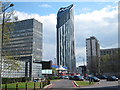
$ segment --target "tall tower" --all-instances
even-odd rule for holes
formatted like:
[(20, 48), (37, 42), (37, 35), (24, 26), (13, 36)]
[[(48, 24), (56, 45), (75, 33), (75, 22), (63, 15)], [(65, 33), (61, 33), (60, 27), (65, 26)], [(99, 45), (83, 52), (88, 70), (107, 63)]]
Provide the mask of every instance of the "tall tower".
[(75, 52), (74, 37), (74, 17), (73, 4), (67, 7), (60, 8), (57, 14), (57, 64), (60, 65), (68, 67), (68, 69), (71, 73), (76, 71), (76, 65)]
[(89, 72), (94, 74), (99, 73), (99, 67), (100, 63), (99, 65), (100, 61), (99, 62), (100, 58), (100, 48), (98, 40), (97, 41), (96, 37), (92, 36), (92, 37), (86, 39), (86, 49), (87, 63), (87, 67), (89, 71)]

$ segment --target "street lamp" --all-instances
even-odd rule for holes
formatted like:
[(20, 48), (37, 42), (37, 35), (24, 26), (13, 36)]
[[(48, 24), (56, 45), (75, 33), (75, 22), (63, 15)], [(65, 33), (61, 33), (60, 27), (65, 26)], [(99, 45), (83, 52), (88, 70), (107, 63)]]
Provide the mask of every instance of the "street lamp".
[(83, 59), (83, 64), (85, 67), (85, 61), (83, 57), (78, 57)]
[(85, 61), (83, 57), (78, 57), (83, 59), (83, 72), (85, 78)]
[[(1, 35), (2, 33), (1, 38), (1, 66), (0, 70), (1, 68), (0, 73), (0, 85), (2, 85), (2, 79), (1, 75), (2, 71), (2, 64), (3, 60), (2, 62), (3, 49), (3, 41), (4, 35), (3, 36), (4, 32), (5, 19), (5, 11), (9, 8), (14, 6), (14, 4), (10, 4), (10, 5), (2, 10), (3, 15), (2, 20), (2, 31)], [(1, 86), (1, 88), (2, 88), (2, 87)]]

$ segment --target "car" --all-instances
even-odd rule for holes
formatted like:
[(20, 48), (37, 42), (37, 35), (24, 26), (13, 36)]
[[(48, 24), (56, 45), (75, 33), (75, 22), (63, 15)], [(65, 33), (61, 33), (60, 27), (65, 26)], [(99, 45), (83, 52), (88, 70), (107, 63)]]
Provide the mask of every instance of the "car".
[(89, 81), (94, 82), (99, 82), (100, 80), (100, 79), (94, 76), (90, 76), (92, 77), (89, 77)]
[(99, 79), (107, 79), (107, 76), (105, 75), (101, 75), (97, 76)]
[(69, 76), (69, 80), (73, 80), (74, 76)]
[(120, 75), (116, 77), (118, 77), (118, 79), (120, 79)]
[(69, 79), (69, 77), (67, 76), (60, 76), (60, 79)]
[(83, 76), (77, 76), (77, 75), (73, 77), (73, 80), (84, 81), (84, 80)]
[(107, 79), (107, 81), (118, 81), (118, 78), (115, 76), (108, 76)]
[(59, 76), (60, 79), (63, 79), (64, 76)]
[(64, 76), (64, 79), (69, 79), (69, 77), (68, 76)]
[(83, 78), (86, 80), (90, 80), (88, 79), (91, 77), (87, 76)]

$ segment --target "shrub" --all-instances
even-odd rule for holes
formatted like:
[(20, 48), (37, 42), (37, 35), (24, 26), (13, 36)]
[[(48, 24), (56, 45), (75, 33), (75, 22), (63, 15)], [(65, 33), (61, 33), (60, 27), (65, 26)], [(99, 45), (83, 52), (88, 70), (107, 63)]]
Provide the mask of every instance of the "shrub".
[(21, 77), (19, 78), (2, 78), (2, 82), (3, 84), (10, 83), (23, 82), (30, 81), (32, 79), (29, 77)]
[(59, 79), (58, 76), (52, 76), (48, 78), (50, 80)]

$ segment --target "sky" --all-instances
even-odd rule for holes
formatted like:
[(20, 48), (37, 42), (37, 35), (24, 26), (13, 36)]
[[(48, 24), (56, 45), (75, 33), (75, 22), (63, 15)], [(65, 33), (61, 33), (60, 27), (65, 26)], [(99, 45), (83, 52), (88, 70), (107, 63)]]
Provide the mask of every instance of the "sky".
[(69, 6), (67, 5), (74, 4), (74, 16), (75, 34), (75, 52), (77, 63), (78, 61), (77, 65), (83, 65), (83, 57), (86, 61), (86, 38), (89, 38), (90, 36), (94, 36), (99, 40), (100, 46), (101, 49), (106, 48), (117, 48), (118, 46), (118, 27), (117, 23), (118, 17), (117, 2), (13, 2), (14, 4), (15, 16), (18, 16), (18, 19), (21, 20), (32, 18), (34, 18), (43, 23), (43, 60), (55, 60), (56, 56), (56, 16), (59, 9), (59, 8)]

